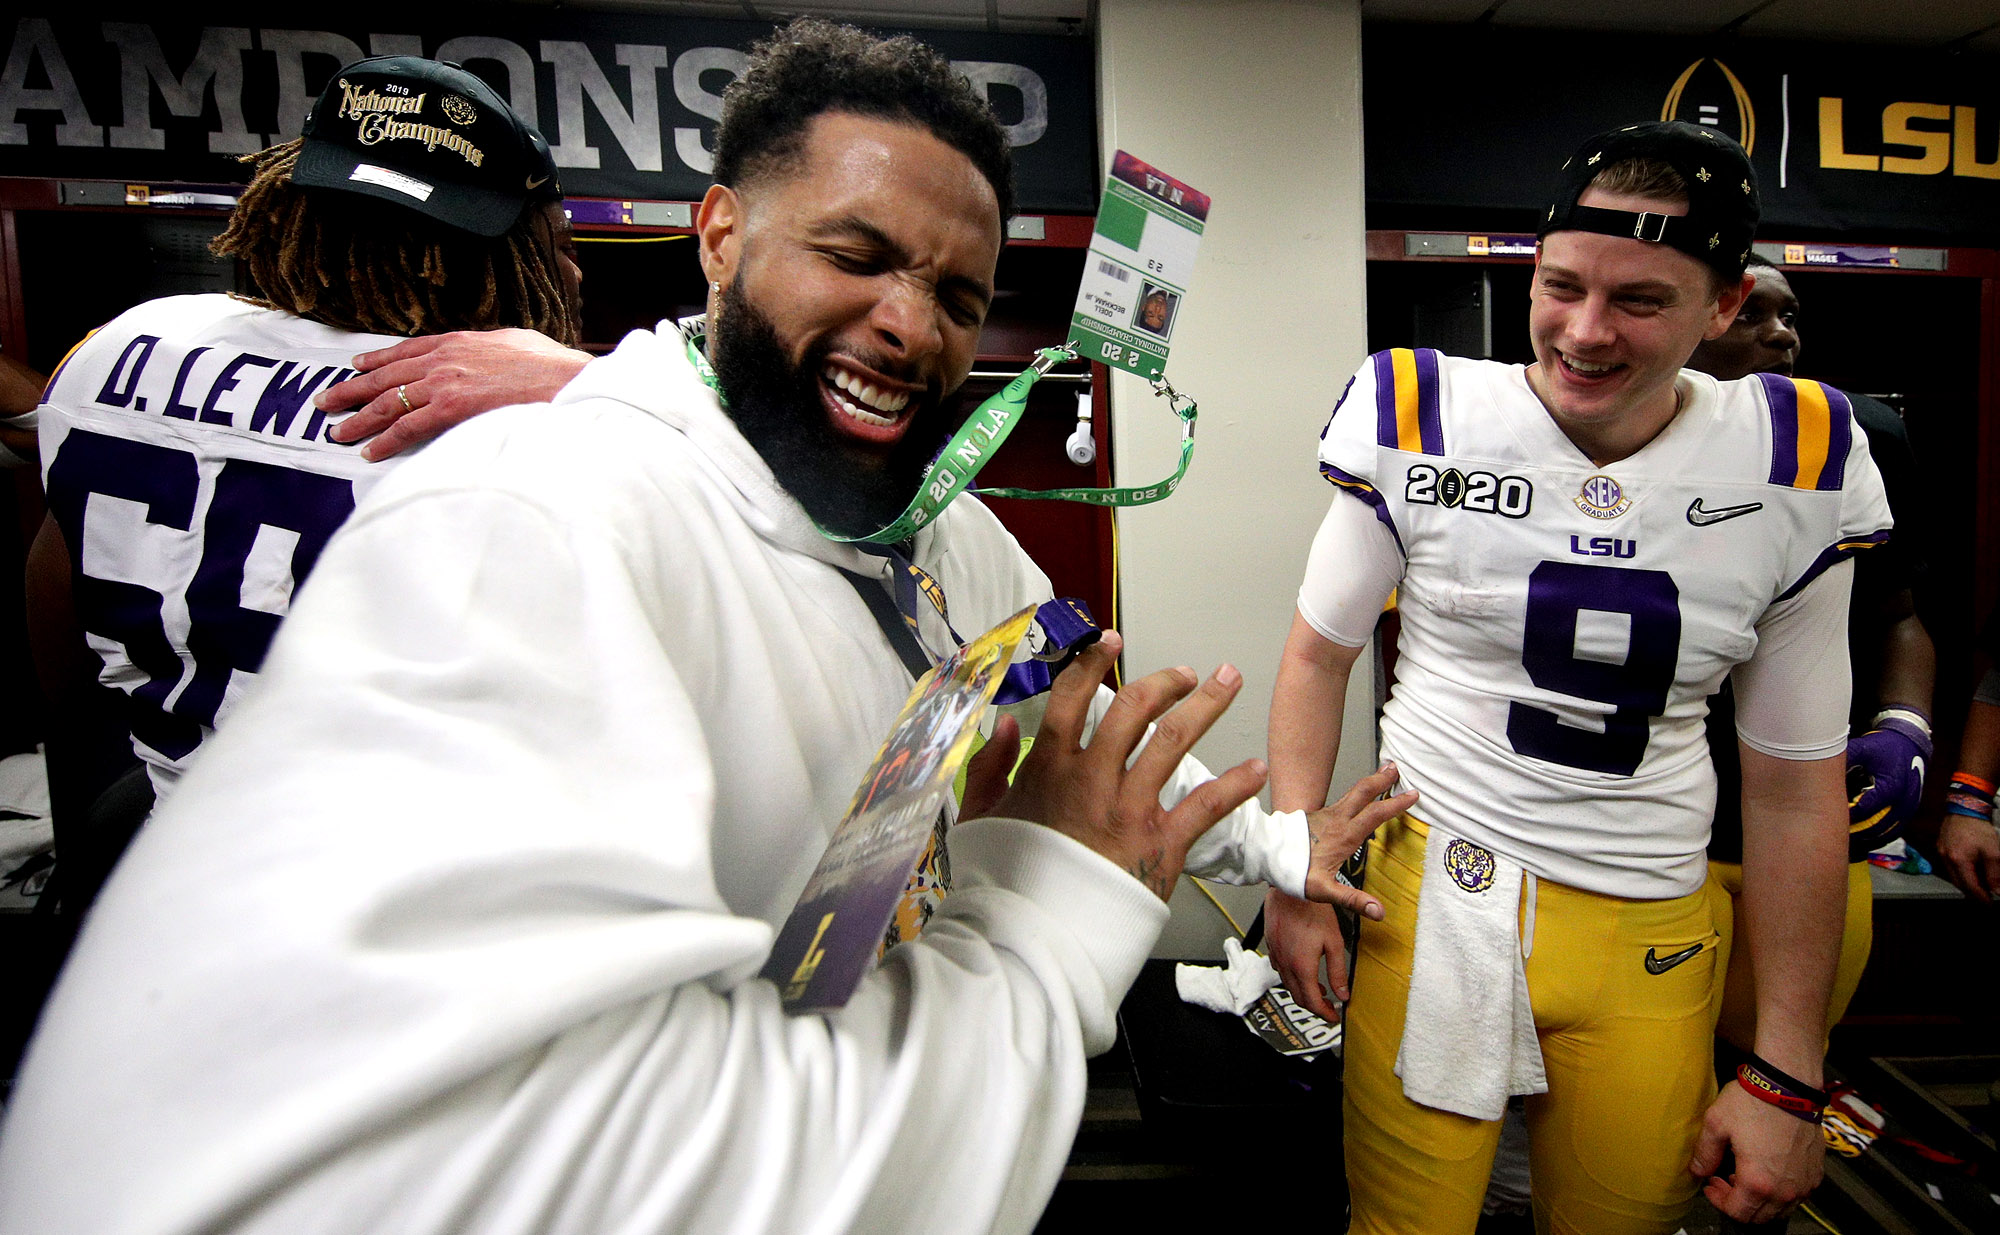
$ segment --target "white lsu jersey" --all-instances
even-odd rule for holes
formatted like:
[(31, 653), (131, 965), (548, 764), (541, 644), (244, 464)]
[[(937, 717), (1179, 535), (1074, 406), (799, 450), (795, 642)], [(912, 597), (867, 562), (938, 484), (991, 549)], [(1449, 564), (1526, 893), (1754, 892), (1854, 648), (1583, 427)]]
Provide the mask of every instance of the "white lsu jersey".
[[(1567, 439), (1528, 385), (1525, 368), (1401, 348), (1372, 356), (1351, 382), (1321, 438), (1323, 476), (1373, 509), (1401, 555), (1397, 680), (1382, 719), (1383, 750), (1421, 796), (1418, 816), (1518, 861), (1539, 876), (1609, 895), (1663, 899), (1699, 888), (1716, 790), (1704, 734), (1706, 700), (1738, 665), (1742, 740), (1775, 757), (1806, 760), (1840, 753), (1846, 734), (1845, 587), (1805, 589), (1844, 556), (1886, 541), (1891, 520), (1880, 480), (1844, 395), (1819, 383), (1766, 374), (1727, 383), (1684, 370), (1681, 413), (1638, 453), (1600, 468)], [(1324, 635), (1352, 645), (1332, 616), (1344, 604), (1379, 608), (1388, 589), (1339, 577), (1344, 545), (1316, 545), (1299, 608)]]
[(131, 696), (132, 742), (161, 795), (256, 673), (294, 592), (331, 536), (385, 469), (325, 435), (346, 414), (330, 415), (312, 406), (313, 395), (353, 374), (352, 356), (400, 341), (394, 337), (345, 331), (221, 295), (164, 297), (135, 307), (92, 334), (60, 365), (44, 396), (38, 429), (48, 506), (68, 542), (76, 615), (103, 666), (100, 681)]

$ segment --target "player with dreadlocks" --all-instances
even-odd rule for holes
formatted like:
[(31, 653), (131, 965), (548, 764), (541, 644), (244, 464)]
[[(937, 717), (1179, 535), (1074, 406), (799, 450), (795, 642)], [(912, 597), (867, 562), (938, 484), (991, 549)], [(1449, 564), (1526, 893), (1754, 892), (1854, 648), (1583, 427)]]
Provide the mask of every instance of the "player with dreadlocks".
[(211, 246), (218, 255), (241, 257), (267, 305), (341, 329), (407, 337), (457, 329), (486, 330), (514, 326), (535, 329), (573, 347), (579, 332), (577, 283), (568, 266), (574, 249), (558, 199), (552, 197), (534, 209), (523, 209), (505, 232), (489, 237), (436, 221), (402, 206), (341, 198), (337, 210), (326, 209), (327, 198), (293, 180), (304, 142), (303, 137), (244, 158), (256, 171), (227, 227)]
[[(77, 347), (49, 384), (37, 426), (50, 512), (31, 559), (31, 605), (42, 615), (73, 613), (95, 657), (74, 637), (37, 648), (58, 697), (77, 698), (92, 676), (130, 697), (124, 723), (141, 764), (100, 798), (86, 835), (64, 835), (66, 905), (79, 912), (130, 837), (258, 671), (280, 620), (327, 540), (386, 469), (327, 432), (340, 419), (313, 404), (315, 394), (352, 373), (352, 357), (414, 334), (456, 329), (531, 328), (568, 344), (578, 339), (579, 280), (549, 147), (487, 84), (459, 66), (411, 57), (378, 57), (339, 70), (308, 116), (302, 137), (248, 157), (256, 172), (213, 251), (244, 260), (261, 298), (195, 294), (157, 299), (128, 310)], [(422, 404), (415, 384), (398, 395), (405, 409)]]

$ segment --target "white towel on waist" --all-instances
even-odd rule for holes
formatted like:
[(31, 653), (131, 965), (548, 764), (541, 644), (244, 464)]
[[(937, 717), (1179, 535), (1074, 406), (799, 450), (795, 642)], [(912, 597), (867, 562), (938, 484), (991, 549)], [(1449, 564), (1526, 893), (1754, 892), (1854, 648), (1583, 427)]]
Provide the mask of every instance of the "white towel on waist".
[(1405, 1023), (1395, 1068), (1408, 1098), (1424, 1105), (1483, 1120), (1499, 1120), (1510, 1095), (1547, 1092), (1547, 1083), (1526, 984), (1519, 925), (1524, 868), (1504, 857), (1433, 828), (1426, 843)]

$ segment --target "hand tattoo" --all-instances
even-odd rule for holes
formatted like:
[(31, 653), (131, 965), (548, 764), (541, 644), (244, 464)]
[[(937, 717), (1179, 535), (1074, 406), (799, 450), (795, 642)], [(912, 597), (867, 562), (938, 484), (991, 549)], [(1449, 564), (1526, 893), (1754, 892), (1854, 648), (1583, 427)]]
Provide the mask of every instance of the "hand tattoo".
[(1157, 848), (1149, 855), (1139, 858), (1128, 871), (1163, 901), (1170, 897), (1173, 880), (1167, 877), (1162, 869), (1165, 864), (1165, 855), (1162, 849)]

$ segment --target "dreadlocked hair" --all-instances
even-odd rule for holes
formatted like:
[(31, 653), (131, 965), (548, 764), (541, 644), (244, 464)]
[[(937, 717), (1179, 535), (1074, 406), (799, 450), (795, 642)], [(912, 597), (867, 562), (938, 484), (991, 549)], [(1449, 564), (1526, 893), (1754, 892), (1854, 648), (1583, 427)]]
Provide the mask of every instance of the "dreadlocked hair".
[(543, 208), (528, 208), (504, 235), (488, 238), (446, 226), (414, 212), (359, 195), (295, 185), (290, 177), (303, 142), (295, 139), (240, 159), (256, 169), (223, 233), (210, 244), (216, 255), (241, 257), (267, 305), (337, 328), (404, 336), (450, 331), (523, 327), (536, 330), (569, 347), (580, 341), (579, 310), (562, 274), (561, 240)]

